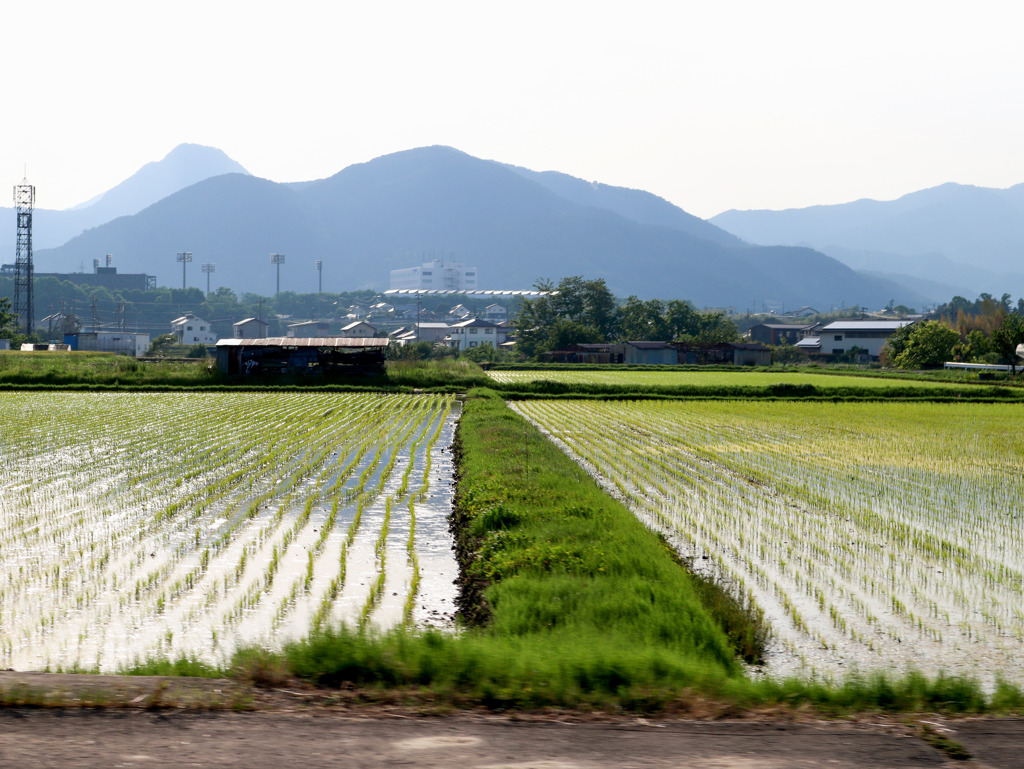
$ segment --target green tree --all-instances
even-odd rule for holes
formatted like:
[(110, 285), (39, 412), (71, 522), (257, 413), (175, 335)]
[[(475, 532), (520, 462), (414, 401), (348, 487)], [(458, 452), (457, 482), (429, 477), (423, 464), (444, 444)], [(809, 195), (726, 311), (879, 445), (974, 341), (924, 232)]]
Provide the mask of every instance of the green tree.
[(603, 279), (587, 280), (579, 276), (561, 279), (557, 286), (550, 281), (539, 281), (534, 285), (539, 291), (558, 292), (553, 295), (524, 300), (512, 323), (516, 329), (516, 345), (519, 352), (528, 358), (535, 358), (544, 352), (561, 348), (568, 344), (607, 341), (614, 331), (616, 319), (615, 300)]
[(665, 304), (659, 300), (650, 300), (644, 301), (630, 295), (619, 309), (619, 317), (618, 338), (623, 341), (671, 341), (672, 335), (666, 312)]
[(991, 350), (999, 355), (1002, 360), (1011, 366), (1011, 373), (1016, 374), (1017, 358), (1016, 347), (1024, 342), (1024, 317), (1017, 314), (1007, 314), (1003, 319), (1002, 325), (992, 333), (989, 342)]
[(10, 338), (10, 334), (14, 332), (16, 323), (17, 316), (13, 313), (11, 300), (7, 297), (0, 297), (0, 338)]
[(907, 369), (916, 369), (937, 366), (951, 358), (953, 347), (961, 341), (956, 331), (937, 321), (925, 321), (911, 327), (901, 351), (893, 359), (893, 365)]

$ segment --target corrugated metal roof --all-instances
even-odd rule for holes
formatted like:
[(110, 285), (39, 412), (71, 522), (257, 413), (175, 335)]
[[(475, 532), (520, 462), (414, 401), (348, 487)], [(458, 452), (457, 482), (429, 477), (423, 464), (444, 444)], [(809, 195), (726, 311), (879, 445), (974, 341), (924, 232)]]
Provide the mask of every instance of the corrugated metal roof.
[(855, 331), (877, 330), (882, 331), (889, 330), (894, 331), (913, 322), (906, 320), (898, 321), (836, 321), (824, 327), (821, 332), (840, 331), (848, 330)]
[(474, 318), (449, 325), (451, 329), (460, 328), (496, 328), (497, 324), (478, 318)]
[(668, 342), (660, 341), (631, 341), (626, 343), (638, 349), (647, 349), (651, 350), (658, 349), (664, 349), (672, 346)]
[(222, 339), (217, 342), (217, 346), (232, 347), (319, 347), (364, 348), (375, 348), (388, 346), (390, 340), (385, 338), (311, 337), (269, 337), (254, 339), (240, 339), (234, 338)]
[(806, 348), (813, 349), (820, 348), (820, 337), (805, 337), (805, 338), (797, 341), (794, 346), (800, 348)]

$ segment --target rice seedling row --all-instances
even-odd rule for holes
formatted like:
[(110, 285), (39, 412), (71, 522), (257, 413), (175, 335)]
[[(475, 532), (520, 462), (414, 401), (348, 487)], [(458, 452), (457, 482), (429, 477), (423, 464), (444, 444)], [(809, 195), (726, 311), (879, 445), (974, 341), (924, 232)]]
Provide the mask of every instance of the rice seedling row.
[(1024, 453), (1024, 416), (1016, 406), (981, 404), (854, 404), (717, 402), (712, 403), (530, 401), (514, 407), (547, 431), (650, 524), (671, 531), (684, 556), (722, 575), (772, 617), (777, 641), (773, 665), (777, 672), (808, 671), (830, 675), (853, 668), (910, 668), (971, 674), (990, 682), (999, 674), (1020, 684), (1024, 660), (1024, 503), (1019, 494), (1019, 459)]
[[(410, 621), (419, 586), (417, 552), (435, 545), (417, 540), (413, 502), (443, 480), (431, 475), (431, 461), (452, 420), (452, 397), (367, 394), (125, 394), (7, 393), (0, 396), (0, 416), (9, 427), (0, 439), (0, 666), (27, 669), (50, 667), (110, 670), (150, 656), (187, 654), (211, 662), (223, 662), (239, 644), (258, 643), (274, 646), (331, 622), (372, 623), (383, 626)], [(374, 559), (349, 563), (349, 551), (370, 541)], [(401, 606), (382, 612), (381, 596), (390, 590)], [(390, 532), (401, 532), (400, 557), (390, 556)], [(355, 601), (361, 583), (379, 585)], [(447, 593), (426, 603), (453, 599), (454, 588), (446, 584)]]

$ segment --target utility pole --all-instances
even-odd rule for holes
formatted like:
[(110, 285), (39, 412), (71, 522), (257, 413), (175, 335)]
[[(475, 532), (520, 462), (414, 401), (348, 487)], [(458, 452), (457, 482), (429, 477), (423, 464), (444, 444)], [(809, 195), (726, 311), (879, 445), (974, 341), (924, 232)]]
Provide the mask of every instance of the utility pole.
[(285, 254), (271, 253), (270, 256), (270, 262), (276, 265), (277, 269), (277, 279), (275, 297), (280, 293), (280, 265), (285, 262)]
[(265, 335), (263, 331), (262, 318), (262, 308), (265, 300), (261, 298), (258, 301), (258, 318), (259, 322), (260, 333)]
[(192, 252), (186, 252), (178, 252), (176, 256), (176, 261), (182, 263), (183, 276), (182, 289), (185, 290), (186, 286), (186, 264), (192, 262), (193, 257)]
[(202, 272), (206, 274), (207, 278), (207, 291), (206, 293), (208, 297), (210, 293), (210, 274), (215, 272), (216, 267), (215, 263), (202, 263), (201, 268)]

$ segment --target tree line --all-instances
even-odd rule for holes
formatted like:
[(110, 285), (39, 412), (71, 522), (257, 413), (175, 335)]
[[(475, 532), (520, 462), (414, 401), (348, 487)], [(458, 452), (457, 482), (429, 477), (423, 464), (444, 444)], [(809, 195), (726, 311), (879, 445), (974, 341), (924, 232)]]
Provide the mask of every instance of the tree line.
[(1009, 293), (996, 300), (991, 294), (983, 293), (974, 302), (958, 296), (936, 309), (937, 318), (901, 328), (889, 337), (883, 353), (883, 363), (900, 368), (915, 369), (939, 366), (948, 361), (1009, 365), (1014, 369), (1017, 364), (1016, 347), (1024, 342), (1024, 297), (1013, 306)]
[(740, 335), (736, 325), (721, 312), (698, 312), (690, 303), (680, 300), (642, 300), (633, 295), (619, 303), (603, 280), (573, 276), (564, 278), (556, 285), (551, 281), (540, 281), (534, 285), (540, 291), (553, 293), (533, 299), (524, 299), (513, 321), (516, 331), (516, 346), (519, 353), (529, 359), (537, 358), (544, 352), (561, 349), (575, 343), (605, 343), (631, 341), (667, 341), (704, 345), (740, 341)]

